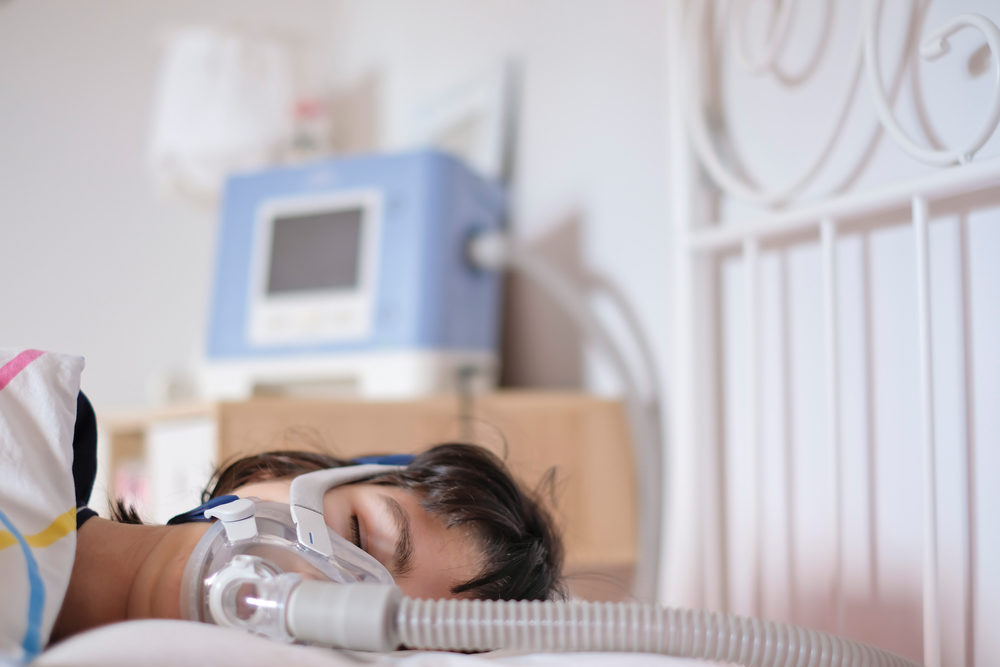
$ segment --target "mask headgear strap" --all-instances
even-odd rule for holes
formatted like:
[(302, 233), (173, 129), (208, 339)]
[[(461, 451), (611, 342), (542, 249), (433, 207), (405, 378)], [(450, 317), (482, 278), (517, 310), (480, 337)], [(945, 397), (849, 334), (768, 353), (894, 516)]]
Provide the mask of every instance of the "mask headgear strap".
[(333, 550), (323, 512), (323, 498), (329, 489), (348, 483), (402, 469), (405, 466), (373, 464), (360, 465), (321, 470), (301, 475), (293, 479), (290, 487), (289, 502), (292, 518), (295, 524), (298, 542), (304, 546), (325, 556), (331, 556)]

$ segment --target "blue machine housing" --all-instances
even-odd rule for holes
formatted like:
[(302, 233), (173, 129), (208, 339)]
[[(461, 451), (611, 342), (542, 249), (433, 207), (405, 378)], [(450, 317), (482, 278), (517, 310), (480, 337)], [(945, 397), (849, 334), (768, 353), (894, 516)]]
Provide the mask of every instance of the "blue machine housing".
[[(497, 352), (501, 282), (497, 275), (471, 267), (465, 257), (467, 239), (478, 230), (497, 228), (503, 223), (504, 197), (500, 187), (481, 178), (456, 158), (443, 152), (431, 149), (397, 154), (360, 156), (237, 175), (228, 180), (224, 196), (207, 350), (208, 361), (321, 356), (408, 349)], [(254, 274), (255, 243), (261, 242), (255, 232), (261, 206), (273, 201), (360, 190), (377, 191), (381, 202), (371, 334), (358, 340), (314, 340), (305, 342), (268, 344), (254, 343), (249, 333)]]

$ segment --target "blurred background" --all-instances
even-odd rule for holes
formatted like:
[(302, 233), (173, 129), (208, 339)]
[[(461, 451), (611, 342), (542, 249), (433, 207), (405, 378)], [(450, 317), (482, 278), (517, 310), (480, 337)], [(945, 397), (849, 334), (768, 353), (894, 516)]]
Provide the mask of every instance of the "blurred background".
[[(830, 479), (820, 246), (814, 237), (762, 253), (759, 290), (760, 368), (747, 359), (747, 273), (738, 253), (721, 258), (716, 293), (693, 292), (690, 307), (720, 319), (721, 339), (706, 341), (722, 370), (684, 353), (694, 328), (673, 305), (672, 231), (715, 220), (736, 225), (848, 193), (865, 193), (938, 170), (909, 156), (879, 122), (859, 45), (868, 7), (882, 8), (872, 48), (895, 119), (921, 146), (957, 146), (984, 122), (997, 89), (997, 56), (976, 29), (952, 36), (950, 57), (922, 62), (917, 45), (960, 11), (997, 18), (996, 0), (792, 3), (658, 0), (284, 0), (173, 0), (6, 0), (0, 11), (0, 342), (85, 354), (84, 387), (98, 408), (129, 411), (197, 398), (198, 372), (205, 357), (221, 218), (220, 184), (228, 171), (410, 149), (427, 142), (472, 146), (473, 166), (507, 190), (506, 225), (513, 239), (559, 271), (606, 332), (657, 413), (646, 444), (667, 449), (655, 429), (708, 403), (731, 460), (727, 471), (737, 492), (767, 490), (766, 507), (775, 516), (798, 512), (782, 540), (756, 529), (755, 505), (730, 496), (731, 608), (845, 631), (917, 656), (920, 636), (921, 525), (912, 501), (921, 494), (917, 311), (912, 230), (881, 227), (839, 242), (842, 435), (847, 447), (845, 533), (845, 617), (827, 600), (823, 572), (832, 571), (835, 484)], [(984, 476), (999, 469), (1000, 323), (999, 230), (995, 195), (975, 211), (934, 221), (936, 432), (940, 443), (940, 513), (972, 520), (942, 522), (945, 655), (978, 650), (984, 665), (1000, 650), (985, 628), (1000, 612), (1000, 536), (987, 518), (1000, 488)], [(500, 331), (501, 386), (621, 396), (624, 375), (547, 293), (515, 273), (506, 277)], [(589, 435), (595, 452), (632, 451), (618, 413), (608, 416), (609, 431), (579, 425), (592, 406), (582, 403), (567, 413), (556, 460), (570, 459)], [(762, 205), (722, 185), (705, 158), (711, 151), (724, 170), (754, 194), (800, 181), (806, 185)], [(746, 67), (747, 54), (766, 54), (780, 8), (796, 7), (787, 38), (765, 67)], [(667, 478), (660, 462), (636, 449), (639, 471), (699, 498), (701, 478)], [(606, 460), (587, 454), (593, 477), (577, 476), (580, 515), (596, 513), (583, 503), (598, 485), (607, 497)], [(761, 596), (758, 572), (736, 569), (758, 543), (771, 550), (760, 555), (770, 596)], [(750, 440), (756, 428), (765, 447), (764, 478), (753, 479)], [(995, 160), (1000, 146), (994, 118), (985, 142), (972, 162)], [(190, 470), (192, 458), (168, 438), (162, 450)], [(963, 567), (984, 592), (961, 599)], [(695, 439), (675, 438), (669, 455), (703, 448)], [(716, 394), (692, 396), (702, 374), (719, 386)], [(709, 137), (694, 165), (693, 122)], [(963, 531), (980, 533), (962, 565)], [(532, 456), (551, 434), (522, 438)], [(676, 541), (675, 554), (699, 556), (692, 542)], [(694, 9), (706, 9), (705, 28), (686, 22)], [(533, 399), (515, 407), (519, 418), (538, 405)], [(475, 109), (479, 123), (465, 124), (465, 108)], [(617, 490), (636, 486), (626, 470)], [(602, 523), (593, 543), (608, 543)], [(153, 456), (152, 469), (173, 470)]]
[[(509, 123), (505, 150), (509, 200), (508, 225), (514, 236), (571, 277), (615, 336), (628, 343), (625, 355), (644, 372), (666, 362), (642, 356), (636, 338), (663, 340), (667, 332), (666, 264), (667, 216), (665, 7), (661, 2), (484, 1), (435, 0), (421, 3), (308, 0), (195, 2), (17, 0), (0, 3), (0, 199), (5, 207), (0, 229), (0, 336), (6, 345), (73, 351), (87, 356), (84, 387), (98, 407), (142, 407), (189, 394), (204, 350), (219, 222), (219, 197), (184, 179), (170, 159), (163, 98), (169, 63), (178, 64), (177, 39), (193, 26), (277, 46), (286, 69), (261, 99), (288, 94), (293, 102), (291, 148), (280, 155), (280, 161), (396, 150), (411, 144), (429, 107), (461, 90), (491, 85), (499, 68), (507, 72)], [(583, 349), (580, 331), (540, 292), (510, 278), (504, 304), (502, 347), (503, 385), (616, 391), (619, 382), (599, 357)]]

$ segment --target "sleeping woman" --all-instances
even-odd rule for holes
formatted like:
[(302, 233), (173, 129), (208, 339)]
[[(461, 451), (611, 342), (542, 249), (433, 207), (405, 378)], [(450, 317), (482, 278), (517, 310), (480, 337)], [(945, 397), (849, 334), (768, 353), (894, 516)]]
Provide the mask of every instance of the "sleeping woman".
[[(487, 599), (549, 599), (563, 596), (561, 583), (562, 545), (549, 516), (535, 496), (520, 487), (502, 461), (486, 449), (468, 444), (440, 444), (414, 457), (402, 468), (328, 490), (323, 498), (324, 517), (329, 528), (369, 553), (387, 569), (405, 596), (432, 598), (457, 597)], [(131, 511), (118, 504), (112, 520), (102, 519), (85, 507), (93, 482), (95, 435), (91, 405), (80, 395), (74, 444), (78, 526), (76, 556), (68, 588), (52, 634), (53, 641), (106, 623), (141, 618), (181, 618), (180, 591), (186, 560), (211, 524), (204, 522), (184, 522), (186, 514), (171, 521), (176, 525), (142, 525)], [(288, 504), (291, 481), (300, 474), (357, 464), (351, 461), (305, 451), (275, 451), (239, 459), (216, 472), (202, 496), (205, 502), (228, 494)]]

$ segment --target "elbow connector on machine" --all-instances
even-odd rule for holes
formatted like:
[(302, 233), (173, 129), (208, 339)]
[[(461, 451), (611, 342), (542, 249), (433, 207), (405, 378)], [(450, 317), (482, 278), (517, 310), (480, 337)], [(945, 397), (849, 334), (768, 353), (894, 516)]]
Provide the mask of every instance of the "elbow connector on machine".
[(511, 260), (511, 246), (507, 235), (502, 232), (494, 230), (487, 230), (477, 232), (468, 239), (465, 251), (469, 263), (477, 269), (491, 271), (499, 271), (507, 268)]

